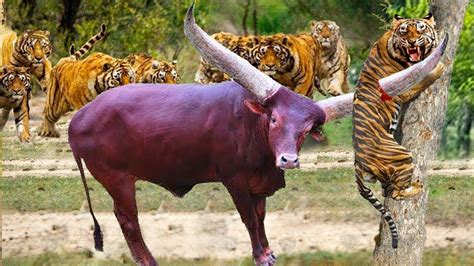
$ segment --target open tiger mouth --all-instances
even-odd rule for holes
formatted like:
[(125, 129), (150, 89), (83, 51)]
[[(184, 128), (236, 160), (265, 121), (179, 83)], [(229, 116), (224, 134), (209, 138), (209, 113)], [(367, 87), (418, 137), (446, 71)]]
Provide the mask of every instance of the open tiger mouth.
[(267, 75), (271, 75), (269, 76), (274, 75), (276, 74), (276, 71), (272, 70), (266, 70), (262, 72), (266, 74)]
[(417, 47), (410, 47), (406, 48), (409, 56), (410, 61), (413, 62), (417, 62), (421, 60), (421, 50), (419, 46), (415, 46)]

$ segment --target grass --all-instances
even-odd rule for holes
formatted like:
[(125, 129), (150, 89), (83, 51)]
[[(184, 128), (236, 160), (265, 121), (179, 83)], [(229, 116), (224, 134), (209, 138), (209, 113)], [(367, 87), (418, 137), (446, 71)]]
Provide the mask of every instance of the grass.
[[(96, 259), (91, 252), (83, 252), (81, 253), (73, 253), (63, 254), (47, 253), (35, 256), (3, 258), (3, 265), (22, 265), (26, 266), (35, 265), (93, 265), (97, 266), (108, 265), (135, 265), (130, 258), (123, 256), (121, 261)], [(350, 253), (333, 253), (320, 251), (313, 253), (306, 253), (294, 255), (280, 255), (278, 258), (278, 265), (372, 265), (372, 257), (371, 252), (365, 251)], [(425, 251), (423, 265), (474, 265), (474, 253), (473, 249), (449, 247), (442, 249), (433, 249)], [(250, 266), (254, 265), (253, 261), (249, 258), (234, 260), (212, 260), (208, 259), (188, 260), (176, 259), (178, 260), (164, 259), (158, 259), (160, 265), (167, 266), (182, 266), (186, 265), (203, 266), (212, 266), (231, 265)]]
[[(287, 172), (286, 183), (286, 188), (277, 191), (267, 202), (268, 210), (273, 211), (286, 209), (291, 210), (298, 210), (303, 209), (327, 214), (327, 216), (336, 219), (350, 219), (355, 218), (364, 219), (377, 219), (377, 213), (357, 192), (353, 179), (353, 170), (349, 168), (337, 168), (314, 171), (291, 170)], [(43, 211), (66, 212), (80, 209), (84, 199), (84, 193), (80, 178), (46, 178), (24, 177), (20, 178), (2, 179), (1, 188), (3, 195), (3, 211), (26, 212)], [(212, 202), (212, 211), (221, 212), (235, 209), (230, 197), (222, 184), (216, 183), (198, 185), (182, 199), (177, 198), (163, 188), (152, 184), (139, 181), (137, 185), (137, 200), (140, 211), (150, 211), (157, 210), (163, 203), (167, 211), (193, 211), (204, 210), (208, 202)], [(472, 200), (474, 192), (474, 183), (470, 177), (463, 177), (431, 176), (429, 184), (430, 195), (427, 217), (430, 221), (456, 222), (474, 219), (474, 210)], [(89, 179), (88, 184), (90, 188), (93, 206), (96, 211), (112, 211), (112, 199), (101, 185), (93, 179)], [(379, 185), (372, 185), (373, 191), (380, 191)]]

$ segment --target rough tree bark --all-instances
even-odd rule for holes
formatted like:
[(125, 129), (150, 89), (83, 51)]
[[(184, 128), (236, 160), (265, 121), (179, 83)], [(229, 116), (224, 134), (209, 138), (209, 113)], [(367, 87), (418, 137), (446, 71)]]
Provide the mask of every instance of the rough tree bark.
[(400, 237), (398, 249), (391, 249), (391, 236), (387, 224), (381, 218), (380, 239), (375, 248), (375, 265), (421, 265), (426, 236), (425, 225), (425, 217), (428, 195), (426, 172), (428, 163), (435, 158), (440, 142), (441, 134), (444, 124), (447, 105), (447, 98), (454, 57), (463, 23), (466, 10), (469, 0), (454, 0), (450, 1), (440, 0), (432, 0), (430, 4), (440, 35), (440, 40), (446, 31), (450, 36), (449, 43), (445, 53), (444, 61), (452, 62), (446, 68), (446, 72), (439, 80), (412, 102), (405, 106), (405, 111), (398, 137), (402, 144), (412, 152), (415, 164), (414, 179), (420, 179), (425, 185), (421, 195), (412, 199), (401, 201), (396, 201), (387, 198), (384, 204), (390, 210), (397, 225)]
[(66, 37), (64, 43), (65, 48), (68, 49), (76, 33), (74, 26), (77, 16), (81, 2), (81, 0), (62, 0), (63, 8), (64, 6), (64, 11), (61, 17), (60, 21), (59, 30), (66, 33)]
[(244, 35), (247, 35), (248, 33), (247, 25), (247, 21), (249, 13), (250, 6), (251, 4), (251, 0), (247, 0), (245, 4), (241, 4), (241, 5), (244, 9), (244, 13), (242, 19), (242, 28), (244, 32)]

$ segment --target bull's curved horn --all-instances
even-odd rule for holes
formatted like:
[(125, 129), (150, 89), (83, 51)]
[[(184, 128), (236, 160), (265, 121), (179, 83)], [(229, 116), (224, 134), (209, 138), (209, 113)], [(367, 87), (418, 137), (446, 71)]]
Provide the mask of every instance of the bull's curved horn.
[(255, 68), (248, 62), (223, 46), (212, 38), (197, 25), (193, 16), (194, 2), (188, 10), (184, 23), (184, 33), (205, 60), (211, 64), (221, 69), (232, 77), (238, 83), (261, 99), (264, 100), (273, 95), (282, 85), (272, 79)]
[(398, 95), (409, 89), (414, 85), (419, 82), (430, 72), (434, 69), (440, 60), (446, 48), (449, 37), (449, 33), (446, 33), (442, 42), (428, 57), (421, 62), (417, 63), (406, 69), (379, 80), (379, 85), (382, 90), (391, 97)]
[(354, 93), (349, 93), (347, 94), (341, 95), (318, 101), (317, 104), (319, 106), (323, 109), (326, 116), (326, 122), (330, 122), (329, 121), (338, 119), (348, 115), (352, 113), (353, 107), (353, 103)]

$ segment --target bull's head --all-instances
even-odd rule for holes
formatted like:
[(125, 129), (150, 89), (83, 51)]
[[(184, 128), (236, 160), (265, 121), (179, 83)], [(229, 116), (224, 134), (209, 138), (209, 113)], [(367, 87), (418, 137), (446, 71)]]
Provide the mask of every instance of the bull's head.
[[(194, 3), (189, 9), (185, 18), (184, 27), (185, 34), (191, 42), (198, 50), (205, 61), (220, 68), (232, 77), (238, 83), (256, 96), (258, 101), (247, 99), (244, 103), (249, 110), (263, 117), (268, 124), (268, 139), (276, 159), (276, 166), (285, 169), (299, 167), (298, 154), (306, 134), (311, 134), (317, 137), (320, 127), (326, 122), (343, 117), (352, 113), (353, 94), (346, 94), (317, 102), (293, 92), (256, 69), (248, 62), (224, 47), (202, 30), (195, 22), (193, 15)], [(390, 76), (381, 80), (380, 85), (382, 89), (386, 89), (388, 94), (392, 97), (396, 88), (398, 94), (402, 92), (399, 88), (408, 89), (433, 69), (439, 61), (446, 45), (446, 39), (427, 59), (397, 74), (403, 75), (394, 79)], [(415, 68), (416, 75), (411, 74)]]

